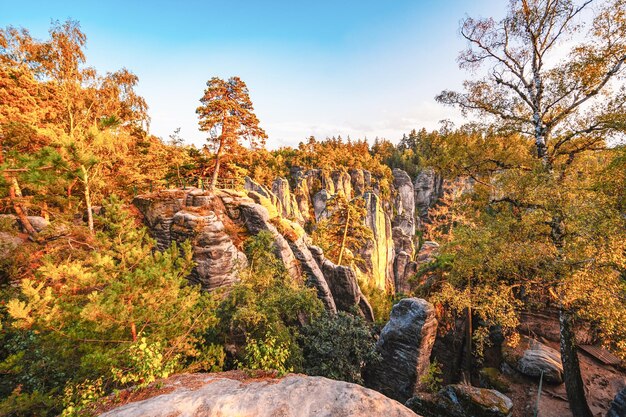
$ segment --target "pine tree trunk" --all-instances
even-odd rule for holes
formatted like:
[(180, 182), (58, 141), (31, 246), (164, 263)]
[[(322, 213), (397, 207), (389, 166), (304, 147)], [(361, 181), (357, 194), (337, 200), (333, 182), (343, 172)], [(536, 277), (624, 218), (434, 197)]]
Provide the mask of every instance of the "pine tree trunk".
[(90, 195), (90, 190), (87, 171), (84, 165), (81, 165), (81, 171), (83, 175), (84, 186), (85, 194), (85, 200), (87, 212), (88, 220), (88, 225), (89, 229), (92, 234), (94, 233), (94, 229), (93, 214)]
[(5, 179), (9, 184), (9, 198), (12, 204), (14, 212), (15, 212), (19, 222), (22, 226), (25, 231), (31, 236), (35, 236), (37, 233), (28, 219), (26, 211), (22, 206), (17, 199), (22, 194), (15, 191), (20, 189), (16, 178), (9, 178), (9, 175), (5, 173), (4, 175)]
[(586, 400), (583, 380), (582, 380), (571, 314), (561, 307), (560, 314), (560, 343), (561, 357), (564, 373), (564, 380), (569, 404), (573, 417), (593, 417)]
[(224, 142), (224, 140), (220, 140), (220, 142), (217, 153), (216, 154), (216, 159), (214, 169), (210, 186), (210, 190), (214, 190), (216, 188), (218, 176), (221, 160), (220, 160)]
[(338, 261), (337, 265), (341, 265), (342, 261), (343, 253), (345, 248), (345, 244), (347, 237), (347, 233), (350, 220), (350, 211), (348, 206), (347, 208), (347, 213), (346, 222), (344, 230), (341, 244), (340, 249)]

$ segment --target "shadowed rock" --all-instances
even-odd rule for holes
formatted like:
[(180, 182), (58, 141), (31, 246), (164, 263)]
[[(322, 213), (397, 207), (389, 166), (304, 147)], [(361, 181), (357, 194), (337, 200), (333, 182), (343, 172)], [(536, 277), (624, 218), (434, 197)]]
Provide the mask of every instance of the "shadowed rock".
[(524, 375), (536, 378), (540, 377), (542, 370), (544, 381), (554, 384), (561, 384), (563, 381), (563, 368), (559, 351), (530, 338), (523, 337), (516, 348), (503, 347), (503, 356), (506, 363)]
[(366, 382), (368, 386), (398, 401), (404, 402), (415, 395), (416, 389), (420, 376), (424, 374), (430, 364), (430, 357), (437, 330), (437, 322), (433, 305), (422, 299), (414, 298), (405, 298), (393, 307), (389, 321), (382, 330), (377, 346), (377, 351), (381, 354), (382, 360), (378, 363), (372, 365), (366, 372)]
[(623, 388), (616, 396), (612, 402), (608, 414), (607, 412), (607, 417), (626, 417), (626, 388)]
[(355, 271), (351, 268), (346, 266), (339, 266), (324, 257), (322, 250), (318, 247), (310, 245), (309, 249), (320, 268), (328, 284), (338, 310), (352, 313), (356, 307), (363, 317), (368, 321), (373, 322), (374, 316), (372, 308), (368, 301), (360, 289)]
[(446, 386), (435, 395), (421, 394), (412, 398), (406, 402), (407, 406), (417, 413), (421, 414), (425, 417), (507, 417), (511, 416), (513, 403), (508, 397), (498, 391), (489, 389), (475, 387), (463, 384)]

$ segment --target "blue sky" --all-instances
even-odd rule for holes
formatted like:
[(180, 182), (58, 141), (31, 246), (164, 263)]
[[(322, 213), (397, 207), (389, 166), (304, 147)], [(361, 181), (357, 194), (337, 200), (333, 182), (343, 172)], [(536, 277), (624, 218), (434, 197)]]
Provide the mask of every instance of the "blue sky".
[(152, 118), (151, 133), (165, 138), (179, 126), (186, 141), (200, 145), (204, 142), (203, 133), (198, 131), (195, 111), (207, 80), (212, 77), (240, 76), (248, 85), (257, 115), (269, 136), (268, 147), (294, 145), (311, 135), (321, 138), (336, 135), (354, 138), (384, 137), (395, 142), (411, 128), (436, 128), (441, 119), (461, 120), (457, 112), (435, 103), (434, 96), (443, 89), (458, 88), (467, 75), (457, 68), (456, 57), (465, 44), (458, 34), (459, 21), (465, 16), (502, 16), (506, 2), (502, 0), (477, 0), (297, 1), (132, 1), (0, 1), (0, 26), (14, 25), (28, 28), (36, 38), (46, 38), (51, 19), (76, 19), (88, 37), (87, 50), (88, 63), (103, 72), (126, 67), (140, 77), (139, 91), (147, 100)]

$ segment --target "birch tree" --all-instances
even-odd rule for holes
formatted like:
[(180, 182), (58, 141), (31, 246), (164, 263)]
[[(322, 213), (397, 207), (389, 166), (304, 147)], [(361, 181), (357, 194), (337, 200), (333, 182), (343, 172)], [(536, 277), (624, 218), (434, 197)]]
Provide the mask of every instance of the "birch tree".
[[(486, 70), (483, 77), (466, 81), (462, 92), (444, 91), (436, 98), (440, 102), (458, 107), (466, 114), (473, 114), (504, 135), (515, 133), (530, 141), (540, 168), (517, 167), (518, 172), (534, 183), (534, 187), (517, 187), (529, 193), (507, 193), (506, 189), (491, 204), (505, 204), (522, 214), (532, 213), (539, 220), (535, 234), (548, 236), (547, 245), (537, 246), (538, 253), (555, 266), (551, 289), (560, 310), (561, 350), (568, 399), (574, 416), (592, 417), (584, 393), (572, 323), (576, 303), (566, 303), (569, 298), (568, 285), (562, 285), (580, 274), (583, 268), (575, 267), (568, 258), (568, 250), (573, 242), (579, 239), (573, 229), (583, 230), (571, 208), (573, 200), (567, 190), (576, 188), (571, 181), (574, 163), (589, 153), (606, 149), (608, 144), (619, 139), (624, 130), (626, 92), (622, 84), (626, 54), (626, 2), (619, 0), (600, 2), (589, 0), (578, 3), (568, 0), (511, 0), (507, 14), (502, 20), (466, 18), (461, 24), (461, 35), (468, 41), (468, 47), (459, 56), (460, 67), (475, 72)], [(579, 164), (576, 170), (585, 169), (585, 164)]]

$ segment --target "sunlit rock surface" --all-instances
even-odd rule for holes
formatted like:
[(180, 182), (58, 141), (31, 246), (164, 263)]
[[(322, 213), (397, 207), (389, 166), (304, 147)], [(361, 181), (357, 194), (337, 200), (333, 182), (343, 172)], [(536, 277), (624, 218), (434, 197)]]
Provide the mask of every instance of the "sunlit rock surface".
[(239, 374), (200, 374), (175, 376), (161, 382), (161, 387), (154, 397), (130, 403), (101, 414), (101, 417), (136, 417), (145, 416), (158, 417), (175, 416), (198, 417), (358, 417), (372, 416), (395, 417), (415, 417), (414, 413), (403, 405), (376, 392), (358, 385), (319, 377), (312, 377), (301, 375), (291, 375), (278, 379), (266, 378), (246, 379)]

